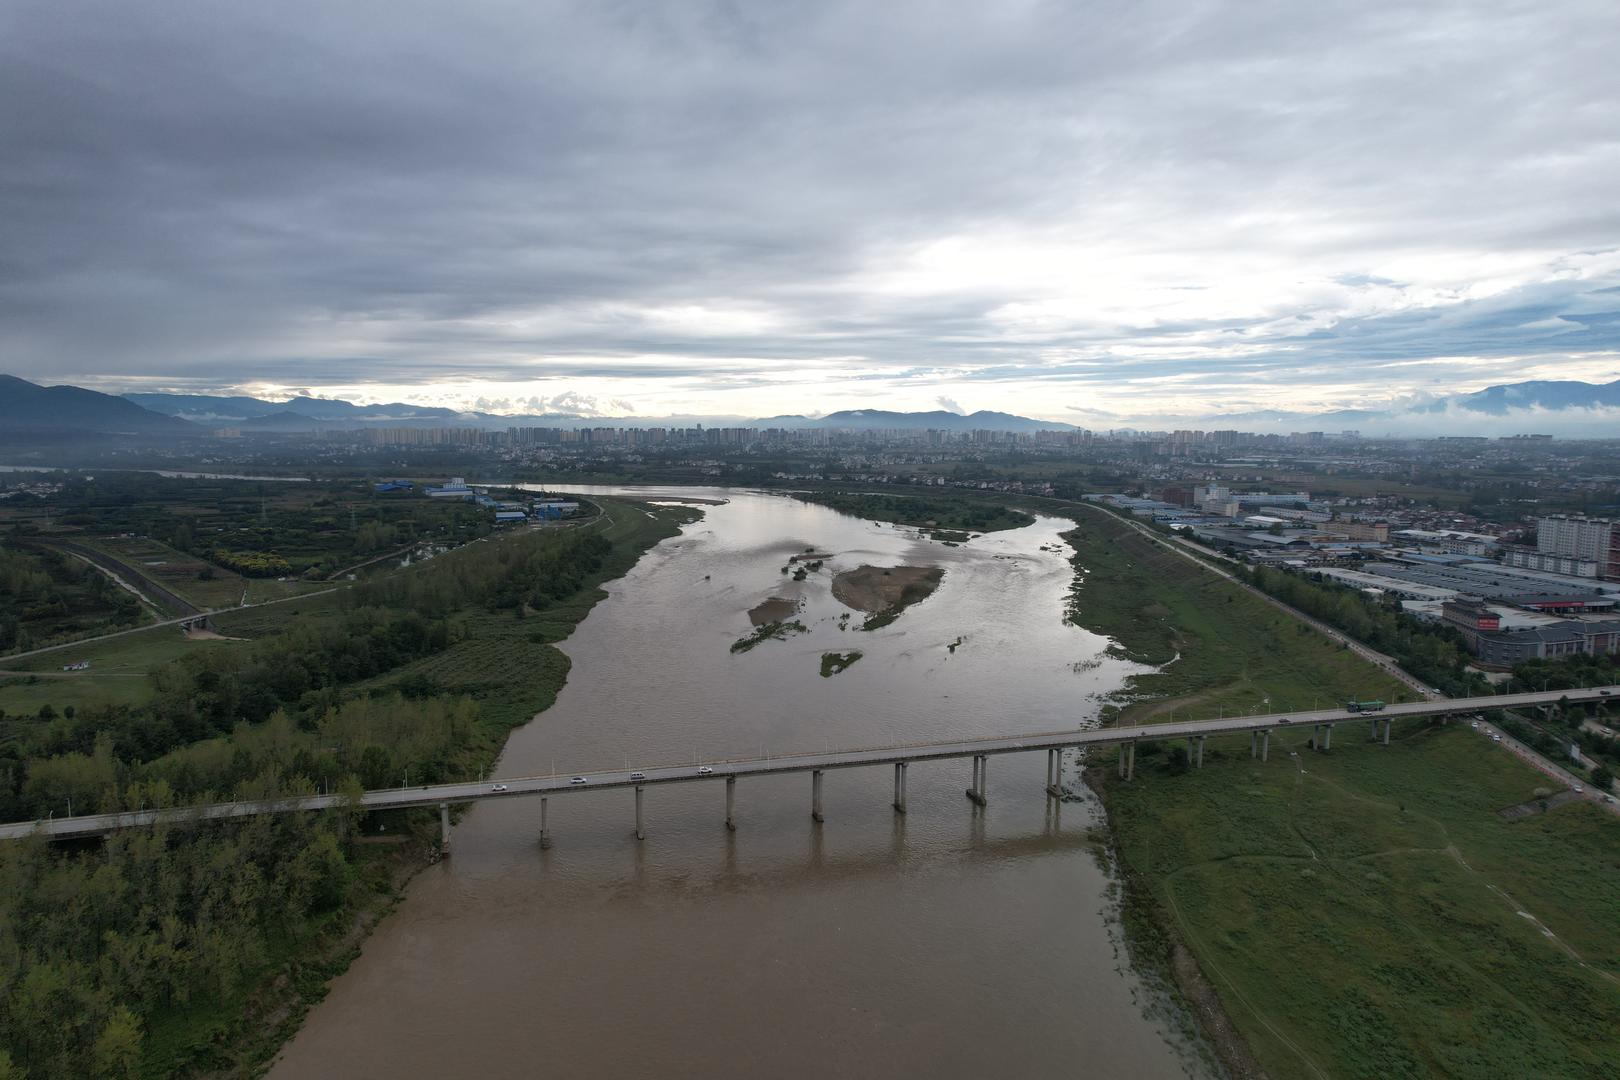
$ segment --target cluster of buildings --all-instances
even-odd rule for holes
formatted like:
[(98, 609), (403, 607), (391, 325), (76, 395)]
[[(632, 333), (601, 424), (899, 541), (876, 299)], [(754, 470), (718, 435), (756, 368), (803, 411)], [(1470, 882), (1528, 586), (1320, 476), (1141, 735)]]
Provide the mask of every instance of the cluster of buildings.
[[(500, 526), (522, 524), (534, 521), (556, 520), (571, 517), (578, 513), (580, 505), (577, 501), (543, 495), (524, 495), (515, 499), (499, 500), (490, 494), (489, 488), (470, 486), (463, 477), (453, 477), (441, 485), (424, 487), (421, 493), (431, 499), (444, 499), (469, 502), (492, 511), (495, 523)], [(381, 493), (413, 492), (417, 486), (411, 481), (391, 480), (373, 484), (374, 491)]]
[(1171, 527), (1210, 547), (1253, 563), (1308, 573), (1393, 603), (1418, 618), (1456, 627), (1481, 667), (1506, 669), (1526, 660), (1584, 654), (1620, 654), (1620, 521), (1554, 514), (1536, 520), (1535, 546), (1509, 544), (1500, 536), (1456, 529), (1406, 527), (1342, 510), (1303, 493), (1233, 492), (1215, 483), (1164, 489), (1151, 498), (1117, 494), (1085, 496)]

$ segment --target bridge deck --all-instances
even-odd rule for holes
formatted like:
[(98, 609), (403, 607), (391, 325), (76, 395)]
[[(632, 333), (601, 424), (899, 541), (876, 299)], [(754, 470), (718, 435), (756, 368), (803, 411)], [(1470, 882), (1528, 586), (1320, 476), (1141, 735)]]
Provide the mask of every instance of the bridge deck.
[[(583, 773), (584, 784), (562, 774), (366, 791), (359, 804), (370, 809), (401, 808), (661, 784), (713, 781), (727, 778), (801, 772), (992, 755), (1149, 740), (1187, 738), (1289, 727), (1476, 712), (1488, 709), (1550, 704), (1563, 700), (1575, 703), (1620, 699), (1620, 686), (1393, 704), (1374, 714), (1332, 709), (974, 739), (786, 756), (711, 761), (701, 766), (689, 764)], [(333, 808), (344, 804), (342, 795), (315, 795), (284, 799), (215, 804), (193, 807), (83, 816), (0, 825), (0, 840), (20, 838), (36, 832), (51, 837), (88, 836), (160, 822), (182, 822)]]

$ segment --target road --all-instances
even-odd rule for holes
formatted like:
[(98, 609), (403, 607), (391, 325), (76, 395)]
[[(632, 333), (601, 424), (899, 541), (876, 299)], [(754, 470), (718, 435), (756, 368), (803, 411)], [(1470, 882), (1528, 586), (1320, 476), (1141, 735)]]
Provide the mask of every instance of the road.
[[(181, 617), (157, 621), (128, 629), (8, 655), (0, 658), (0, 663), (10, 664), (32, 657), (67, 649), (83, 649), (111, 639), (191, 621), (198, 616), (188, 615)], [(343, 585), (255, 603), (208, 611), (203, 614), (221, 614), (307, 599), (333, 592), (348, 586)], [(21, 674), (35, 674), (30, 671)]]
[[(1373, 714), (1357, 714), (1338, 709), (1166, 723), (1143, 727), (1093, 729), (775, 757), (714, 761), (705, 765), (685, 764), (581, 774), (578, 779), (560, 775), (524, 777), (368, 791), (360, 796), (359, 805), (372, 809), (403, 808), (584, 791), (695, 782), (799, 772), (920, 762), (1129, 742), (1190, 738), (1320, 724), (1340, 724), (1474, 712), (1496, 708), (1620, 698), (1620, 686), (1569, 691), (1557, 691), (1395, 704)], [(343, 795), (314, 795), (294, 798), (215, 804), (195, 807), (84, 816), (0, 825), (0, 840), (20, 838), (36, 832), (53, 837), (94, 835), (161, 822), (182, 822), (334, 808), (344, 805)]]
[(1208, 559), (1224, 557), (1191, 546), (1182, 541), (1164, 537), (1136, 521), (1113, 515), (1110, 511), (1089, 503), (1081, 503), (1095, 512), (1114, 516), (1152, 541), (1198, 564), (1208, 571), (1249, 592), (1263, 601), (1303, 622), (1332, 640), (1349, 648), (1353, 653), (1374, 664), (1428, 700), (1439, 696), (1434, 689), (1401, 668), (1394, 658), (1373, 649), (1331, 626), (1273, 597), (1218, 566), (1212, 564)]
[(37, 542), (61, 549), (112, 573), (116, 580), (120, 578), (182, 617), (199, 614), (203, 610), (172, 591), (128, 563), (105, 552), (68, 540), (40, 537)]
[(1562, 766), (1503, 730), (1488, 724), (1481, 724), (1478, 729), (1482, 737), (1500, 736), (1500, 745), (1528, 765), (1569, 789), (1581, 788), (1580, 797), (1597, 804), (1603, 809), (1620, 817), (1620, 802), (1616, 802), (1612, 797), (1605, 798), (1609, 793), (1600, 791), (1587, 780), (1577, 776)]

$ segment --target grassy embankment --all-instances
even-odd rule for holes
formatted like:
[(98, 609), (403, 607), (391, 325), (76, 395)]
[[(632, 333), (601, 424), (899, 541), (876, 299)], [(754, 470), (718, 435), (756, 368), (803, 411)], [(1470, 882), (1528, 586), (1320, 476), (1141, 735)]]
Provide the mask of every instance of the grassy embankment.
[[(1620, 1061), (1620, 896), (1620, 822), (1583, 802), (1510, 822), (1496, 811), (1534, 799), (1543, 778), (1462, 726), (1398, 723), (1392, 746), (1370, 744), (1362, 725), (1340, 725), (1332, 752), (1307, 751), (1308, 729), (1276, 732), (1267, 764), (1250, 761), (1247, 738), (1210, 739), (1204, 769), (1188, 770), (1169, 754), (1138, 754), (1136, 780), (1125, 784), (1106, 766), (1092, 776), (1109, 810), (1127, 886), (1126, 920), (1137, 960), (1167, 971), (1178, 940), (1192, 953), (1257, 1060), (1272, 1077), (1565, 1077), (1607, 1075)], [(1165, 672), (1136, 679), (1136, 695), (1169, 695), (1203, 711), (1246, 709), (1268, 693), (1277, 708), (1396, 690), (1375, 668), (1293, 626), (1287, 617), (1101, 514), (1082, 515), (1072, 538), (1086, 572), (1076, 592), (1078, 622), (1110, 633), (1133, 655), (1157, 660), (1180, 655)], [(1163, 705), (1140, 701), (1125, 710), (1129, 719), (1169, 719)]]

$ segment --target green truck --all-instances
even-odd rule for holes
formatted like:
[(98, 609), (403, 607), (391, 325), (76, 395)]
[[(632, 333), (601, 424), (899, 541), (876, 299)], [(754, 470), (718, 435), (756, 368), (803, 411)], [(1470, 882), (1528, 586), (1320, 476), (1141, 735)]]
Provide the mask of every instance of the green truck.
[(1353, 713), (1382, 711), (1385, 707), (1385, 702), (1375, 699), (1366, 701), (1348, 701), (1345, 706), (1346, 711)]

